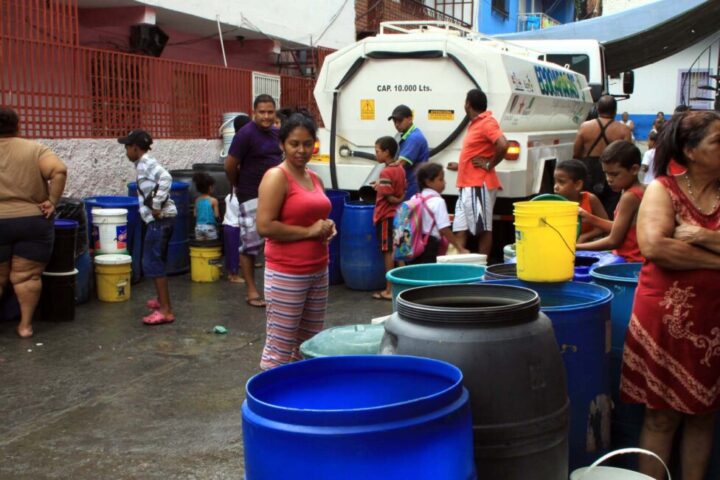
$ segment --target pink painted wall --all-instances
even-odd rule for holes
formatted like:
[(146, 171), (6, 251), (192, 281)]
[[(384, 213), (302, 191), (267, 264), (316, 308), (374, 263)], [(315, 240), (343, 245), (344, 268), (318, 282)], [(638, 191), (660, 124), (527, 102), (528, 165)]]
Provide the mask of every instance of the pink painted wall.
[[(146, 22), (148, 18), (154, 18), (154, 13), (149, 7), (132, 7), (89, 9), (79, 9), (79, 32), (80, 44), (87, 47), (133, 53), (129, 43), (131, 25)], [(170, 37), (160, 58), (180, 61), (214, 65), (224, 65), (220, 43), (217, 38), (206, 39), (196, 35), (176, 30), (159, 24), (158, 26)], [(260, 40), (245, 40), (241, 42), (235, 40), (225, 41), (226, 56), (229, 67), (245, 69), (277, 74), (276, 56), (273, 52), (274, 41), (267, 39)]]

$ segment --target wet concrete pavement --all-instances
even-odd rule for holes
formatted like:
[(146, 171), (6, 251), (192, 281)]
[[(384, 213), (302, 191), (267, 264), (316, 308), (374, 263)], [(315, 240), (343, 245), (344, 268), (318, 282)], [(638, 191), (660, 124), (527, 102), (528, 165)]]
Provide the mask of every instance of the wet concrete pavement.
[[(259, 371), (258, 364), (264, 340), (265, 311), (244, 304), (244, 287), (223, 281), (212, 284), (192, 284), (189, 275), (170, 277), (171, 294), (178, 320), (173, 324), (150, 327), (141, 324), (140, 319), (147, 311), (143, 304), (154, 292), (148, 279), (132, 287), (131, 301), (111, 305), (94, 300), (78, 307), (75, 321), (64, 323), (37, 322), (33, 339), (19, 340), (14, 333), (15, 322), (0, 322), (0, 479), (243, 479), (243, 455), (240, 411), (246, 380)], [(369, 322), (371, 318), (391, 313), (391, 303), (372, 300), (368, 292), (350, 291), (342, 285), (331, 287), (326, 327)], [(227, 336), (210, 333), (216, 324), (227, 327)]]

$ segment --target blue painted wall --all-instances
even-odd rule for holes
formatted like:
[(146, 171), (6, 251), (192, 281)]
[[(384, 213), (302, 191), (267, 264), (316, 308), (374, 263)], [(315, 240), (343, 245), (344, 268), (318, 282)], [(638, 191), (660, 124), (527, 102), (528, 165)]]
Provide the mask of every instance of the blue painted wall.
[[(520, 2), (526, 2), (525, 12), (529, 12), (531, 2), (524, 0), (505, 0), (508, 13), (507, 17), (492, 8), (492, 0), (481, 0), (477, 25), (480, 32), (489, 35), (493, 35), (505, 33), (513, 33), (517, 31), (519, 6)], [(536, 10), (546, 14), (562, 23), (569, 23), (574, 21), (575, 9), (573, 0), (563, 0), (559, 1), (553, 10), (543, 12), (543, 3), (550, 3), (540, 0), (536, 0)]]
[[(646, 141), (649, 133), (652, 127), (656, 117), (656, 113), (650, 114), (635, 114), (629, 113), (629, 117), (635, 124), (634, 132), (635, 139), (639, 141)], [(621, 114), (616, 115), (616, 121), (621, 121)], [(668, 115), (666, 112), (666, 120), (668, 119)]]

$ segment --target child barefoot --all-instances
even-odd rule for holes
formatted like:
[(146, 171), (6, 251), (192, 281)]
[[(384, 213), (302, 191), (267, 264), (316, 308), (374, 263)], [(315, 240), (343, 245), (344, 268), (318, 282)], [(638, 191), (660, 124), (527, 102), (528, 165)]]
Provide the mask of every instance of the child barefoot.
[(639, 149), (629, 141), (619, 140), (610, 144), (600, 157), (602, 168), (606, 176), (608, 184), (614, 191), (623, 191), (616, 210), (614, 221), (605, 220), (581, 210), (582, 220), (609, 233), (607, 237), (591, 242), (577, 244), (577, 250), (602, 250), (615, 249), (613, 253), (623, 257), (629, 262), (640, 262), (644, 261), (637, 242), (636, 225), (637, 213), (646, 187), (637, 179), (641, 163), (641, 155)]
[[(557, 165), (554, 172), (554, 193), (580, 204), (580, 208), (602, 219), (609, 219), (602, 204), (596, 196), (590, 192), (584, 191), (584, 184), (588, 174), (587, 168), (583, 163), (578, 160), (566, 160)], [(603, 234), (603, 230), (593, 226), (587, 222), (583, 222), (581, 226), (581, 233), (577, 240), (578, 243), (583, 243), (595, 239)]]
[(409, 264), (437, 263), (437, 255), (445, 255), (448, 243), (453, 245), (460, 254), (471, 253), (459, 243), (452, 230), (445, 201), (441, 195), (445, 188), (444, 169), (442, 165), (434, 163), (425, 163), (416, 171), (416, 175), (421, 196), (425, 198), (426, 209), (423, 209), (422, 218), (422, 235), (429, 235), (429, 240), (422, 254)]
[(217, 223), (217, 219), (219, 219), (219, 211), (218, 200), (211, 196), (213, 191), (214, 179), (208, 174), (204, 172), (198, 172), (193, 175), (193, 181), (200, 195), (195, 202), (194, 216), (196, 220), (195, 235), (195, 240), (217, 240), (218, 236)]
[[(378, 139), (375, 144), (375, 151), (377, 161), (386, 165), (380, 174), (374, 188), (376, 192), (376, 203), (373, 216), (373, 221), (376, 226), (379, 245), (384, 258), (385, 272), (394, 268), (393, 241), (393, 221), (398, 206), (404, 199), (406, 187), (406, 177), (404, 169), (400, 164), (394, 165), (394, 158), (399, 146), (393, 137), (386, 136)], [(373, 298), (383, 300), (392, 300), (391, 283), (387, 280), (385, 290), (373, 294)]]

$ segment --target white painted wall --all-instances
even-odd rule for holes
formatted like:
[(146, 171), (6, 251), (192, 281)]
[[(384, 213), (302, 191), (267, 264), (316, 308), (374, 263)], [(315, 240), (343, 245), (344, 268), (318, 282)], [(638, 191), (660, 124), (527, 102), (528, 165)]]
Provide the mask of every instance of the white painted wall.
[[(679, 85), (679, 72), (690, 68), (693, 62), (708, 45), (714, 44), (710, 61), (710, 67), (713, 73), (717, 73), (718, 57), (718, 39), (720, 39), (720, 31), (714, 35), (683, 51), (653, 64), (635, 70), (635, 88), (634, 93), (629, 100), (621, 101), (618, 105), (618, 111), (627, 111), (633, 114), (653, 114), (659, 111), (672, 112), (677, 104)], [(622, 85), (620, 80), (615, 79), (611, 81), (611, 93), (622, 93)], [(707, 68), (707, 55), (704, 55), (700, 63), (694, 67)]]
[(603, 0), (603, 16), (609, 15), (627, 10), (627, 9), (639, 7), (647, 4), (655, 2), (659, 0)]
[(231, 0), (140, 0), (140, 3), (215, 21), (218, 14), (221, 22), (265, 33), (270, 36), (303, 44), (338, 49), (355, 41), (355, 9), (353, 0)]
[[(126, 158), (124, 147), (112, 139), (87, 140), (83, 139), (51, 140), (39, 139), (37, 141), (47, 146), (57, 154), (68, 166), (68, 179), (64, 196), (80, 198), (102, 195), (127, 195), (127, 183), (135, 180), (136, 176), (133, 164)], [(167, 170), (190, 168), (193, 163), (206, 163), (219, 162), (222, 145), (220, 140), (155, 140), (151, 153)]]

